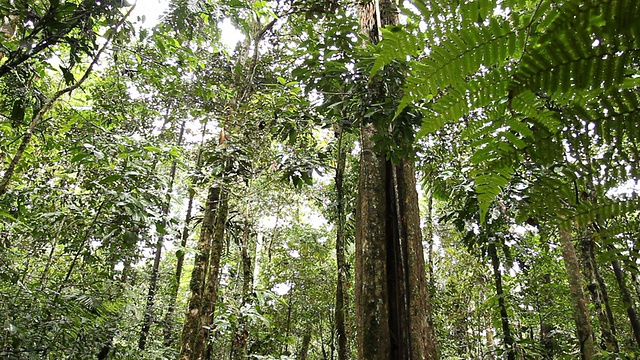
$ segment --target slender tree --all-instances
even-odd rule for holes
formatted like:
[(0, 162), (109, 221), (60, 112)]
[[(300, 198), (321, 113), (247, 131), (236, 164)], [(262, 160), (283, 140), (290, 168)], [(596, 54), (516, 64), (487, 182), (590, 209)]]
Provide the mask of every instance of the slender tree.
[(587, 302), (582, 286), (582, 278), (571, 231), (563, 227), (560, 227), (559, 234), (561, 249), (569, 283), (574, 318), (576, 326), (576, 331), (580, 348), (581, 358), (584, 360), (590, 360), (594, 358), (595, 353), (595, 349), (592, 329), (586, 304)]
[[(161, 224), (162, 228), (157, 240), (155, 248), (155, 252), (147, 298), (143, 322), (138, 343), (138, 348), (143, 351), (146, 346), (147, 338), (153, 322), (153, 310), (159, 275), (160, 262), (162, 257), (162, 249), (164, 245), (164, 238), (166, 231), (167, 218), (169, 214), (171, 206), (171, 201), (177, 168), (177, 159), (174, 159), (171, 164), (169, 179), (169, 183), (166, 190), (166, 198), (161, 210)], [(182, 121), (180, 128), (176, 146), (181, 146), (183, 140), (186, 122)], [(168, 115), (171, 110), (168, 110)]]
[(335, 308), (335, 317), (336, 331), (338, 346), (338, 360), (347, 360), (348, 342), (346, 328), (345, 311), (348, 307), (348, 297), (346, 289), (348, 269), (345, 257), (345, 227), (344, 186), (344, 175), (346, 159), (346, 154), (343, 141), (343, 129), (341, 125), (335, 124), (335, 134), (337, 141), (336, 156), (337, 158), (335, 172), (336, 204), (336, 247), (337, 277)]

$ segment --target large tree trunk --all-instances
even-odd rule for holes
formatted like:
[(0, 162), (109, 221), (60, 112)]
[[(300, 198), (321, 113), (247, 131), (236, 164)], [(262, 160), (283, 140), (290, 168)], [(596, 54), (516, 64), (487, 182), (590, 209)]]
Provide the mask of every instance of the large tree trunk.
[(572, 300), (574, 317), (581, 355), (582, 360), (589, 360), (593, 359), (595, 352), (592, 329), (590, 323), (588, 311), (586, 304), (586, 298), (582, 286), (582, 280), (575, 248), (573, 242), (571, 231), (561, 226), (559, 230), (561, 247), (569, 284), (571, 300)]
[(336, 235), (337, 284), (336, 288), (335, 311), (335, 322), (338, 346), (338, 360), (347, 360), (347, 337), (345, 321), (345, 310), (348, 306), (348, 300), (346, 288), (348, 270), (345, 258), (345, 231), (344, 196), (343, 183), (346, 158), (346, 154), (343, 145), (343, 130), (340, 125), (336, 125), (337, 151), (337, 158), (335, 178), (336, 194), (336, 210), (337, 214)]
[(211, 243), (215, 221), (215, 210), (220, 198), (220, 188), (212, 185), (209, 190), (202, 221), (200, 238), (198, 244), (198, 251), (196, 255), (190, 281), (190, 295), (187, 312), (185, 318), (181, 341), (180, 360), (189, 360), (193, 359), (195, 341), (200, 328), (201, 313), (205, 282), (208, 268)]
[[(433, 359), (437, 357), (433, 331), (428, 325), (429, 310), (426, 275), (420, 228), (418, 201), (413, 161), (404, 159), (395, 165), (385, 158), (384, 154), (374, 147), (374, 139), (381, 135), (374, 125), (363, 121), (361, 128), (361, 152), (356, 221), (356, 293), (358, 358), (363, 360), (392, 359)], [(360, 19), (363, 32), (367, 34), (370, 42), (376, 43), (380, 40), (381, 26), (396, 24), (398, 19), (394, 2), (385, 0), (366, 3), (360, 8)], [(390, 95), (384, 93), (384, 85), (379, 81), (372, 81), (369, 88), (371, 102), (383, 103)]]
[(511, 332), (506, 304), (504, 290), (503, 292), (502, 279), (500, 269), (500, 261), (497, 254), (495, 243), (489, 243), (488, 251), (491, 261), (493, 270), (494, 280), (496, 288), (496, 294), (498, 298), (498, 304), (499, 306), (504, 343), (506, 350), (508, 360), (516, 360), (514, 342)]
[(228, 212), (228, 192), (221, 188), (218, 205), (216, 211), (215, 221), (211, 245), (209, 268), (202, 306), (200, 325), (200, 329), (195, 340), (193, 360), (207, 359), (211, 359), (212, 349), (211, 344), (208, 340), (212, 329), (219, 282), (219, 274), (224, 242), (224, 235)]

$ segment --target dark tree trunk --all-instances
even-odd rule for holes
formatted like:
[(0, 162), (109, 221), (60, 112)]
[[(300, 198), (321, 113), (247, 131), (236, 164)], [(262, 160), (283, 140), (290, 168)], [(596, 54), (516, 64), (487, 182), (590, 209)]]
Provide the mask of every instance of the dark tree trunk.
[(586, 298), (582, 286), (582, 280), (575, 248), (573, 242), (571, 231), (561, 227), (559, 230), (561, 247), (569, 284), (570, 293), (573, 306), (574, 319), (576, 324), (576, 330), (580, 348), (581, 356), (582, 360), (592, 360), (595, 354), (595, 348), (593, 340), (593, 335), (586, 303)]
[(605, 285), (600, 275), (594, 253), (594, 249), (593, 238), (589, 232), (580, 241), (580, 249), (583, 266), (583, 273), (586, 279), (587, 287), (596, 311), (600, 325), (601, 331), (601, 345), (602, 349), (612, 352), (618, 353), (618, 347), (611, 309), (608, 303), (608, 296)]
[[(541, 317), (540, 330), (540, 340), (543, 349), (542, 356), (543, 359), (548, 360), (553, 359), (556, 346), (555, 341), (553, 337), (553, 331), (555, 328), (552, 324), (548, 323), (544, 317)], [(550, 274), (544, 274), (542, 282), (544, 284), (551, 284), (551, 278)], [(552, 303), (553, 299), (550, 295), (548, 291), (545, 291), (544, 303)]]
[(495, 243), (489, 243), (488, 251), (491, 261), (493, 270), (494, 280), (496, 288), (496, 294), (498, 299), (504, 343), (506, 350), (508, 360), (515, 360), (516, 356), (515, 352), (514, 341), (511, 332), (506, 304), (504, 290), (503, 292), (502, 279), (500, 269), (500, 261), (497, 254)]
[[(159, 275), (159, 269), (161, 258), (162, 248), (164, 244), (164, 232), (158, 236), (158, 238), (155, 249), (155, 253), (150, 282), (147, 297), (147, 303), (145, 309), (144, 317), (138, 344), (139, 350), (145, 350), (147, 339), (153, 320), (153, 310), (157, 288), (157, 284)], [(162, 209), (162, 221), (163, 231), (165, 231), (166, 221), (170, 208), (171, 196), (176, 175), (177, 165), (177, 161), (174, 160), (171, 166), (169, 183), (167, 188), (166, 199)], [(177, 146), (181, 146), (185, 128), (184, 120), (181, 125)]]
[(307, 330), (303, 337), (302, 342), (298, 355), (297, 359), (302, 360), (306, 360), (308, 355), (309, 347), (311, 339), (311, 331)]
[[(243, 234), (240, 246), (240, 250), (242, 269), (242, 297), (241, 308), (246, 304), (252, 301), (253, 282), (252, 261), (249, 250), (250, 238), (250, 225), (249, 218), (247, 215), (244, 222)], [(247, 344), (248, 336), (247, 319), (244, 314), (241, 314), (236, 325), (233, 342), (232, 353), (232, 359), (242, 360), (247, 358)]]
[[(626, 308), (629, 319), (636, 343), (637, 346), (640, 347), (640, 322), (638, 318), (637, 314), (633, 306), (633, 301), (630, 293), (626, 285), (623, 271), (618, 260), (614, 260), (611, 262), (614, 270), (615, 275), (622, 297), (623, 302)], [(615, 249), (610, 245), (608, 250), (614, 251)]]
[(337, 151), (337, 155), (336, 171), (335, 175), (337, 219), (336, 230), (336, 245), (337, 277), (335, 312), (335, 322), (338, 347), (338, 360), (347, 360), (347, 337), (345, 321), (345, 310), (348, 306), (348, 296), (345, 288), (348, 280), (348, 270), (345, 258), (345, 235), (344, 192), (343, 185), (346, 155), (343, 145), (343, 130), (340, 125), (336, 125)]

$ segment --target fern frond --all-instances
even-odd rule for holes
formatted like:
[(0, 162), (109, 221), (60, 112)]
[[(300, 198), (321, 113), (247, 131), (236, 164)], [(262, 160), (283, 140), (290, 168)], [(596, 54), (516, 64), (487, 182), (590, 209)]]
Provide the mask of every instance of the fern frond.
[[(631, 21), (638, 12), (638, 2), (633, 0), (594, 0), (584, 2), (575, 0), (566, 2), (560, 7), (560, 15), (556, 16), (542, 35), (534, 43), (530, 44), (521, 59), (509, 89), (515, 93), (528, 89), (534, 92), (543, 91), (555, 97), (562, 96), (568, 99), (578, 91), (606, 88), (620, 85), (624, 81), (626, 68), (640, 60), (640, 38), (633, 36), (639, 31)], [(627, 27), (622, 27), (619, 22), (628, 23)]]
[(416, 56), (422, 52), (425, 46), (423, 40), (417, 36), (409, 32), (401, 26), (389, 26), (382, 29), (383, 39), (377, 46), (377, 56), (370, 71), (370, 77), (372, 77), (377, 73), (385, 66), (396, 60), (406, 61), (408, 57), (412, 57)]
[(497, 195), (501, 193), (502, 189), (507, 185), (513, 174), (513, 169), (509, 167), (492, 168), (488, 171), (478, 171), (473, 174), (475, 188), (477, 193), (478, 203), (480, 210), (480, 215), (481, 223), (485, 223), (486, 214), (491, 204)]

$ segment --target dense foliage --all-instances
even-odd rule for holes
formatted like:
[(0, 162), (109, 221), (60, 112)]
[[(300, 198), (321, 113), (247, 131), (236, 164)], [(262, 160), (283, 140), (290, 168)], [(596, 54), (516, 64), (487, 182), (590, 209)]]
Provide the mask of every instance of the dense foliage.
[[(437, 336), (438, 356), (444, 359), (606, 358), (631, 359), (640, 356), (640, 323), (636, 311), (640, 303), (638, 172), (640, 123), (640, 3), (635, 0), (532, 0), (410, 1), (400, 8), (400, 24), (378, 29), (384, 40), (373, 44), (359, 31), (356, 1), (172, 0), (160, 19), (144, 19), (142, 6), (160, 6), (153, 1), (135, 6), (125, 1), (55, 0), (0, 0), (0, 359), (186, 359), (184, 341), (192, 320), (207, 359), (345, 359), (358, 357), (354, 278), (358, 191), (361, 122), (377, 127), (376, 148), (395, 164), (409, 158), (416, 162), (431, 313), (426, 315)], [(230, 30), (239, 40), (228, 45)], [(378, 103), (378, 93), (393, 94)]]

